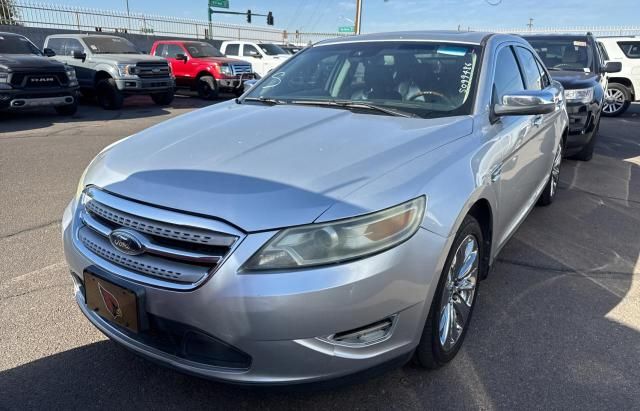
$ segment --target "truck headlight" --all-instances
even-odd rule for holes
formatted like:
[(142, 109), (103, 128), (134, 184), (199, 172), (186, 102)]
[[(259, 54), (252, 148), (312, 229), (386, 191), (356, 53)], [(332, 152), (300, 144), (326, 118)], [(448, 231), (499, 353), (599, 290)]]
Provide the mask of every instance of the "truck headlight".
[(69, 81), (69, 86), (74, 86), (78, 85), (77, 77), (76, 74), (75, 70), (71, 67), (66, 67), (65, 70), (67, 77)]
[(232, 76), (234, 75), (231, 66), (230, 66), (226, 64), (219, 65), (220, 73), (227, 76)]
[(306, 225), (282, 230), (249, 259), (241, 269), (249, 271), (260, 270), (289, 269), (339, 263), (373, 254), (393, 247), (410, 238), (418, 229), (424, 214), (426, 199), (422, 196), (397, 206), (367, 215), (326, 223)]
[(8, 72), (1, 69), (0, 70), (0, 89), (10, 89), (12, 88), (10, 84), (8, 84)]
[(135, 65), (136, 64), (119, 64), (117, 65), (120, 76), (126, 77), (129, 76), (136, 76), (137, 74), (137, 69)]
[(588, 103), (592, 101), (594, 93), (594, 88), (586, 88), (584, 89), (566, 89), (564, 90), (566, 100), (570, 102), (575, 102)]

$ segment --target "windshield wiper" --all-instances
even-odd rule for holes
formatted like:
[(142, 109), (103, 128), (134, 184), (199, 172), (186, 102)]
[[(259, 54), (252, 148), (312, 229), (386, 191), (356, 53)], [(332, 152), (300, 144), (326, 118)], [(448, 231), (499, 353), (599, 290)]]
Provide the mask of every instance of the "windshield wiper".
[(368, 102), (344, 100), (294, 100), (289, 103), (294, 104), (324, 106), (338, 107), (350, 109), (363, 109), (381, 112), (390, 115), (400, 117), (415, 118), (420, 116), (415, 114), (397, 109), (394, 109), (380, 105), (374, 104)]
[(247, 97), (241, 100), (237, 100), (237, 103), (240, 104), (244, 101), (257, 102), (258, 102), (270, 105), (286, 104), (288, 103), (287, 101), (273, 98), (261, 97), (256, 98), (254, 97)]

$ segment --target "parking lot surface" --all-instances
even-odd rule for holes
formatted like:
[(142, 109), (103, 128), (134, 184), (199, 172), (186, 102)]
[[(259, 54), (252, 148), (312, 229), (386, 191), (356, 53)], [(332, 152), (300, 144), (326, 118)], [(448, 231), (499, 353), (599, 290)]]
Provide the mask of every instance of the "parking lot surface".
[(640, 105), (635, 105), (621, 118), (603, 118), (595, 158), (587, 163), (566, 160), (563, 164), (560, 190), (553, 206), (535, 209), (503, 251), (487, 280), (480, 284), (479, 298), (471, 327), (459, 356), (448, 367), (428, 373), (410, 364), (358, 383), (321, 389), (272, 389), (231, 386), (187, 376), (143, 360), (109, 341), (86, 321), (76, 306), (60, 242), (60, 220), (63, 210), (75, 191), (78, 179), (91, 158), (107, 144), (164, 120), (208, 104), (198, 99), (178, 96), (170, 108), (159, 108), (143, 97), (128, 100), (123, 111), (111, 112), (86, 104), (71, 118), (58, 117), (52, 112), (21, 114), (0, 121), (0, 409), (89, 409), (93, 408), (198, 409), (528, 409), (631, 409), (640, 406), (640, 142)]

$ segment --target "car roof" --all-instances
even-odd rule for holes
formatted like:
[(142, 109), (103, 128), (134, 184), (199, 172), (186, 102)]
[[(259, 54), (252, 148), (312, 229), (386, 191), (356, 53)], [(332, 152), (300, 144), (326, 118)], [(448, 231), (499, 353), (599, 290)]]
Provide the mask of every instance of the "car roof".
[(79, 34), (72, 33), (68, 34), (60, 34), (50, 35), (46, 37), (53, 38), (60, 38), (58, 37), (67, 38), (84, 38), (91, 37), (112, 38), (122, 38), (122, 37), (114, 35), (94, 34), (87, 33), (83, 34)]
[(318, 42), (316, 45), (322, 45), (343, 43), (375, 41), (437, 41), (481, 45), (485, 39), (494, 34), (487, 32), (456, 31), (439, 30), (441, 31), (407, 31), (380, 33), (351, 36), (345, 36)]

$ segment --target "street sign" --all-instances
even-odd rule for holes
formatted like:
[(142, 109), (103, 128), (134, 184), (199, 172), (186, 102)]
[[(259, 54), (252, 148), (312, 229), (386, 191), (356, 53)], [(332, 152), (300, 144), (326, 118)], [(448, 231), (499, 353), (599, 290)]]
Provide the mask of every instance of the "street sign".
[(342, 26), (338, 28), (338, 32), (343, 33), (351, 33), (355, 31), (355, 30), (354, 26)]
[(209, 7), (226, 8), (228, 9), (229, 7), (229, 0), (209, 0)]

